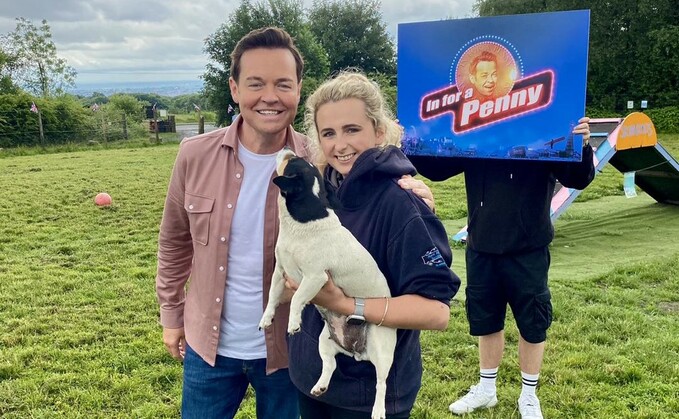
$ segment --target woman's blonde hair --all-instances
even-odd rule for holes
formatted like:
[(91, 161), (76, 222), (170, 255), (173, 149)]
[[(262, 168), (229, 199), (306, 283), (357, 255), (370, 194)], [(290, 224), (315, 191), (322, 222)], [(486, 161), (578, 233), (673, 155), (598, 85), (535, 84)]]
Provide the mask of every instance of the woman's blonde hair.
[(397, 123), (388, 107), (378, 84), (370, 80), (363, 74), (354, 70), (345, 70), (340, 72), (333, 78), (320, 85), (308, 98), (305, 105), (304, 125), (307, 134), (311, 140), (309, 146), (314, 163), (322, 170), (327, 166), (327, 162), (321, 150), (316, 119), (316, 115), (319, 108), (326, 103), (335, 102), (347, 99), (360, 99), (365, 105), (366, 115), (372, 122), (376, 132), (384, 133), (384, 140), (380, 147), (385, 147), (389, 145), (401, 146), (402, 127)]

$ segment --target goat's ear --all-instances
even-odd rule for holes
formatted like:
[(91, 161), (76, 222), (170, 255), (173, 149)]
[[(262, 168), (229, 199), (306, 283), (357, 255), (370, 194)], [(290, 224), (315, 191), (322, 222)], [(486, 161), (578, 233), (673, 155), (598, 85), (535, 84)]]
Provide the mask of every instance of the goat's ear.
[(291, 192), (297, 189), (299, 189), (300, 185), (300, 175), (295, 175), (293, 176), (278, 176), (273, 178), (273, 183), (278, 186), (281, 191), (286, 192)]

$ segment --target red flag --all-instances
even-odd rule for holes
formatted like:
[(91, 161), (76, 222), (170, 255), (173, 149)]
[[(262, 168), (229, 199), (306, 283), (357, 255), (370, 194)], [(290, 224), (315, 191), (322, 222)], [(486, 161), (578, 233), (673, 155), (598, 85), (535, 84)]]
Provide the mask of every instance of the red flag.
[(37, 107), (33, 101), (30, 109), (30, 111), (35, 113), (39, 113), (39, 111)]

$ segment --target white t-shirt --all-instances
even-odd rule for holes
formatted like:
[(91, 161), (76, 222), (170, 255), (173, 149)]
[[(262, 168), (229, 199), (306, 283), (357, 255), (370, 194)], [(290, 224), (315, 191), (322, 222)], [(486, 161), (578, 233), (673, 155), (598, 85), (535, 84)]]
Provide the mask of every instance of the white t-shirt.
[(268, 187), (276, 165), (276, 153), (267, 155), (256, 154), (248, 150), (239, 142), (238, 157), (244, 168), (241, 189), (238, 197), (232, 222), (229, 242), (227, 282), (224, 295), (224, 308), (222, 312), (220, 338), (217, 353), (222, 356), (239, 359), (253, 359), (266, 358), (266, 350), (264, 334), (258, 327), (263, 311), (263, 245), (265, 206)]

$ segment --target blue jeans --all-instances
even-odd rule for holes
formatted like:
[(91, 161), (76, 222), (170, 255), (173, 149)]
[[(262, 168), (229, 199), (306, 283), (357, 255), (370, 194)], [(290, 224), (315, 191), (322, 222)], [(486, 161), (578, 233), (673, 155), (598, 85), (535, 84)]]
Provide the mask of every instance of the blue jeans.
[(234, 417), (243, 399), (249, 384), (253, 386), (256, 396), (256, 418), (299, 419), (299, 412), (297, 391), (292, 383), (287, 369), (281, 369), (269, 375), (265, 374), (266, 359), (242, 360), (218, 356), (214, 368), (208, 364), (187, 345), (184, 361), (182, 404), (182, 419), (221, 419)]

